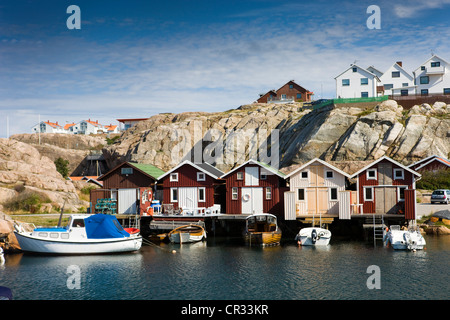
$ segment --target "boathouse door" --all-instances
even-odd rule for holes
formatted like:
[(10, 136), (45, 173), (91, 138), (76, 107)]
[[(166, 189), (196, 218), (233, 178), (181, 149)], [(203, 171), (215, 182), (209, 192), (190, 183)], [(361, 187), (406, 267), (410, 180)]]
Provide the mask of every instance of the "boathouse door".
[(137, 212), (137, 205), (136, 207), (137, 195), (140, 189), (136, 189), (132, 188), (134, 189), (119, 189), (118, 192), (118, 213), (121, 214), (136, 214)]
[(378, 214), (382, 214), (389, 213), (393, 210), (396, 205), (397, 201), (396, 188), (394, 187), (378, 187), (376, 188), (375, 189), (375, 213)]
[(242, 195), (241, 197), (242, 201), (242, 205), (241, 210), (243, 214), (247, 214), (262, 213), (263, 211), (263, 188), (249, 188), (243, 187), (242, 190)]
[(259, 178), (258, 171), (258, 167), (246, 167), (245, 170), (245, 186), (258, 186), (259, 184)]
[(198, 207), (197, 187), (181, 187), (177, 189), (179, 190), (178, 204), (179, 208), (194, 208)]
[(306, 189), (307, 209), (307, 214), (316, 214), (327, 213), (328, 209), (328, 189), (326, 188), (308, 188)]

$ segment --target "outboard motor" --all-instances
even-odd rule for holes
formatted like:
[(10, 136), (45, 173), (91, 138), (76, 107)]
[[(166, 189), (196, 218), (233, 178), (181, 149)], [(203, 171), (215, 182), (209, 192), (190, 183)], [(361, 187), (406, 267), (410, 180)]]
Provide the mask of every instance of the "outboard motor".
[(315, 244), (317, 239), (317, 233), (316, 229), (313, 229), (311, 233), (311, 236), (312, 244)]

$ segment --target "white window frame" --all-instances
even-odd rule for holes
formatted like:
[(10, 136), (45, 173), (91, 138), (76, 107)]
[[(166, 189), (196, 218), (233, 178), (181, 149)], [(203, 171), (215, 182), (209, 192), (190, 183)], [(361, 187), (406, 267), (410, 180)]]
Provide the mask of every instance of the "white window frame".
[[(170, 198), (171, 202), (178, 202), (178, 189), (179, 188), (173, 187), (171, 188), (170, 189)], [(176, 193), (176, 197), (177, 199), (174, 199), (173, 195), (174, 193), (173, 194), (174, 190)]]
[[(377, 180), (377, 169), (375, 168), (371, 169), (367, 169), (366, 172), (366, 179), (369, 180)], [(370, 177), (369, 174), (369, 172), (374, 172), (375, 174), (375, 176), (374, 177)]]
[(237, 171), (237, 175), (236, 179), (239, 180), (244, 180), (244, 173), (243, 171), (239, 171), (238, 173)]
[[(363, 193), (364, 201), (369, 201), (373, 202), (374, 200), (374, 188), (372, 187), (363, 187)], [(366, 189), (371, 189), (371, 198), (367, 198)]]
[(263, 170), (261, 170), (260, 173), (260, 179), (263, 180), (267, 180), (267, 172)]
[(170, 173), (170, 182), (178, 182), (178, 173), (176, 172), (174, 173)]
[(197, 181), (206, 181), (206, 174), (203, 172), (197, 172)]
[[(309, 177), (309, 171), (307, 170), (303, 171), (300, 173), (300, 178), (303, 179), (308, 179)], [(303, 177), (304, 172), (306, 175), (306, 177)]]
[[(198, 190), (198, 202), (206, 202), (206, 188), (204, 187), (199, 187)], [(203, 190), (203, 199), (199, 196), (201, 195), (200, 190)]]
[[(394, 180), (404, 180), (404, 169), (398, 168), (394, 168), (393, 171), (394, 176)], [(401, 173), (400, 177), (398, 177), (396, 176), (396, 172), (401, 172)]]
[(272, 187), (266, 187), (265, 190), (265, 196), (266, 200), (271, 200), (272, 198)]
[[(329, 201), (338, 201), (338, 188), (334, 188), (333, 186), (333, 188), (329, 188)], [(334, 200), (332, 197), (332, 189), (335, 189), (336, 191), (336, 197)]]
[(404, 189), (405, 190), (409, 188), (406, 186), (398, 186), (397, 189), (397, 198), (398, 202), (404, 202), (405, 200), (404, 196), (402, 199), (400, 196), (401, 193), (400, 192), (401, 189)]
[[(325, 173), (325, 178), (328, 179), (333, 179), (334, 177), (334, 171), (330, 170), (326, 170)], [(329, 177), (327, 176), (329, 172), (330, 174), (331, 172), (331, 177)]]
[(239, 191), (238, 187), (232, 187), (232, 200), (238, 200), (238, 189)]

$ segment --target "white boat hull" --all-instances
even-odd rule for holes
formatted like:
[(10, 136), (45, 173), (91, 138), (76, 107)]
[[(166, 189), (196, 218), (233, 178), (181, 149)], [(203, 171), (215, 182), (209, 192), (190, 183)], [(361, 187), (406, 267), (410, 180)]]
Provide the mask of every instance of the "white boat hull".
[(386, 235), (386, 242), (392, 246), (396, 250), (421, 250), (425, 248), (426, 242), (424, 238), (420, 233), (416, 231), (400, 230), (390, 230)]
[(15, 235), (22, 250), (27, 252), (31, 252), (47, 254), (94, 254), (109, 253), (132, 252), (140, 249), (142, 245), (142, 238), (140, 235), (132, 236), (125, 238), (103, 239), (91, 239), (71, 241), (44, 239), (32, 236), (32, 233), (20, 233), (15, 230)]
[(329, 244), (331, 237), (331, 232), (327, 229), (312, 227), (307, 227), (309, 228), (304, 228), (300, 230), (296, 238), (296, 239), (300, 241), (302, 246), (325, 246)]

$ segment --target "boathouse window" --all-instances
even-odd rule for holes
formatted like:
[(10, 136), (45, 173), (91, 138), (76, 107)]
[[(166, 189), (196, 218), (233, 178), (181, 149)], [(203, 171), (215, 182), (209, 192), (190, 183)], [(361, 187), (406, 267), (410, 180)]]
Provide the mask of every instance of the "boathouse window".
[(337, 188), (330, 188), (330, 200), (333, 201), (337, 201), (338, 199), (338, 195)]
[(307, 179), (308, 177), (308, 171), (304, 171), (302, 172), (301, 173), (301, 178), (303, 179)]
[(265, 171), (261, 170), (260, 177), (261, 180), (266, 180), (267, 178), (267, 173)]
[(270, 187), (266, 187), (266, 200), (271, 200), (272, 198), (272, 188)]
[(407, 187), (399, 187), (398, 190), (398, 201), (404, 201), (405, 199), (405, 191)]
[(326, 178), (328, 179), (332, 179), (333, 177), (333, 171), (326, 171)]
[(171, 193), (171, 202), (178, 202), (178, 188), (172, 188), (169, 190), (171, 190), (170, 195)]
[(373, 187), (365, 187), (364, 190), (364, 201), (373, 201)]
[(403, 180), (404, 178), (404, 170), (402, 169), (394, 169), (394, 179), (397, 180)]
[(300, 201), (304, 201), (305, 199), (305, 189), (298, 189), (297, 194), (298, 192), (298, 200)]
[(238, 172), (237, 173), (237, 180), (243, 180), (244, 176), (242, 171)]
[(238, 189), (237, 187), (233, 187), (232, 190), (232, 200), (238, 200)]
[(133, 168), (121, 168), (121, 174), (125, 175), (132, 174), (133, 174)]
[(197, 172), (197, 181), (204, 181), (206, 180), (206, 176), (205, 173), (201, 172)]
[(199, 187), (198, 190), (198, 200), (199, 202), (203, 202), (207, 201), (205, 199), (205, 187)]
[(375, 169), (368, 169), (366, 173), (367, 177), (366, 175), (367, 180), (376, 180), (377, 178), (377, 170)]
[(170, 181), (173, 182), (177, 182), (178, 180), (178, 173), (171, 173), (170, 176)]

